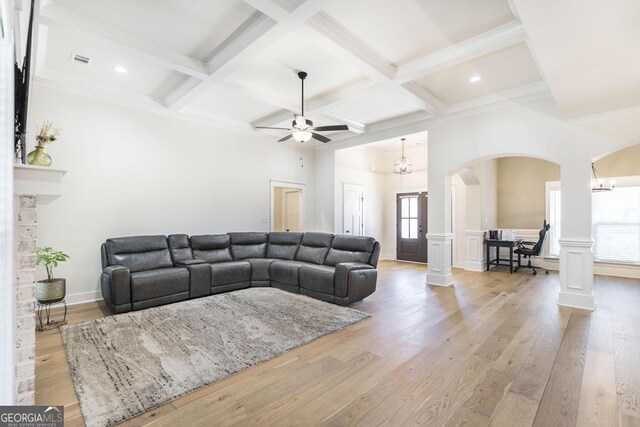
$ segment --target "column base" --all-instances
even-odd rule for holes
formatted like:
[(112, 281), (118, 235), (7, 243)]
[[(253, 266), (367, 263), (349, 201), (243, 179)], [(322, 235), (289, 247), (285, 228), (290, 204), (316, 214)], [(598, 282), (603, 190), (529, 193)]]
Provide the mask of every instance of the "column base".
[(574, 308), (582, 309), (591, 311), (595, 310), (595, 302), (593, 292), (591, 295), (587, 295), (564, 292), (561, 291), (559, 294), (558, 305)]
[(451, 252), (453, 235), (449, 233), (444, 234), (432, 233), (427, 234), (428, 244), (428, 269), (426, 279), (427, 285), (444, 286), (453, 286), (453, 277), (451, 267)]
[(431, 285), (445, 287), (453, 286), (453, 276), (451, 273), (447, 274), (443, 274), (427, 272), (426, 281), (426, 285)]
[(559, 241), (561, 249), (560, 252), (560, 289), (558, 305), (589, 310), (595, 310), (593, 286), (593, 269), (592, 240), (589, 238), (570, 238), (562, 237)]

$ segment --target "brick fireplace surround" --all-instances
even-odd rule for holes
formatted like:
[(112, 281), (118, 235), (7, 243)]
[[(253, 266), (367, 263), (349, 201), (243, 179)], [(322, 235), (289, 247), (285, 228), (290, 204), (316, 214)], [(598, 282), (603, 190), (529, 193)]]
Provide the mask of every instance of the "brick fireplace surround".
[(36, 272), (37, 216), (38, 204), (49, 202), (62, 195), (62, 178), (67, 171), (48, 168), (21, 165), (14, 167), (14, 195), (13, 199), (14, 213), (13, 265), (15, 293), (15, 351), (14, 355), (15, 371), (15, 404), (33, 405), (35, 400), (35, 344), (36, 324), (35, 313), (36, 307), (35, 290)]
[(35, 254), (37, 231), (37, 195), (15, 195), (14, 200), (15, 217), (14, 222), (14, 261), (16, 308), (15, 312), (16, 320), (16, 351), (15, 355), (16, 397), (16, 404), (34, 405), (35, 379), (35, 269)]

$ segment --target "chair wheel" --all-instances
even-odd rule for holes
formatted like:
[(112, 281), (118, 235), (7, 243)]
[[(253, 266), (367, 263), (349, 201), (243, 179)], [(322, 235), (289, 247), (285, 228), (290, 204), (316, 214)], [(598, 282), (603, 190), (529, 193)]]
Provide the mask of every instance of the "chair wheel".
[(537, 271), (533, 270), (533, 275), (537, 275)]
[(547, 276), (549, 273), (549, 272), (547, 269), (545, 273)]

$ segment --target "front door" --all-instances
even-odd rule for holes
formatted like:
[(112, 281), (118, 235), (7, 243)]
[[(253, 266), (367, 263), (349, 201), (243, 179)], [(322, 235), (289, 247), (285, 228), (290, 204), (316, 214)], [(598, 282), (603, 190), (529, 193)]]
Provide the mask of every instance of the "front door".
[(416, 193), (402, 193), (397, 195), (397, 259), (401, 260), (425, 263), (427, 262), (427, 240), (425, 235), (427, 228), (427, 214), (428, 198), (426, 192), (418, 192)]

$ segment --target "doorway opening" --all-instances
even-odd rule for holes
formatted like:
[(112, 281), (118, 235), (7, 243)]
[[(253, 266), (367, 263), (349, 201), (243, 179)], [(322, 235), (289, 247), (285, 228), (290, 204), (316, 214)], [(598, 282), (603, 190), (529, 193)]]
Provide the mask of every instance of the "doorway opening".
[(304, 230), (305, 225), (304, 216), (304, 185), (300, 184), (271, 181), (271, 213), (270, 230), (273, 231), (299, 232)]
[(398, 193), (396, 197), (397, 213), (397, 246), (397, 252), (396, 256), (397, 260), (409, 261), (423, 263), (427, 263), (428, 258), (426, 232), (428, 224), (428, 196), (427, 192), (414, 192), (410, 193)]

